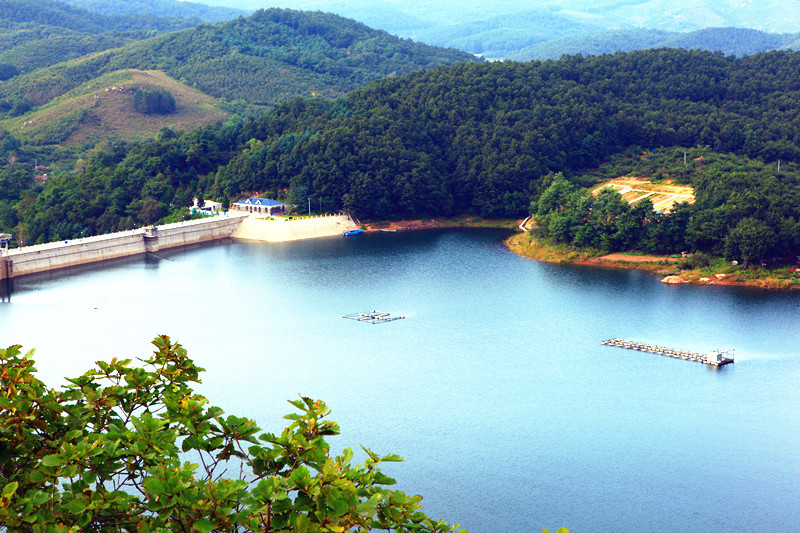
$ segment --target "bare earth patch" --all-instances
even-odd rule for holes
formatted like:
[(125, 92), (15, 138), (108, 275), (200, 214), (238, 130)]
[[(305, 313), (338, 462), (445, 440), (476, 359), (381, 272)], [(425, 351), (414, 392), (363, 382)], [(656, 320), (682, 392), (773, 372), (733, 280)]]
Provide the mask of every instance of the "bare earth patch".
[(623, 176), (609, 181), (593, 189), (592, 194), (596, 195), (606, 188), (612, 188), (621, 194), (624, 200), (631, 204), (648, 197), (655, 211), (667, 214), (676, 203), (685, 202), (693, 204), (695, 200), (693, 187), (688, 186), (676, 185), (670, 182), (665, 182), (656, 184), (648, 180), (627, 176)]

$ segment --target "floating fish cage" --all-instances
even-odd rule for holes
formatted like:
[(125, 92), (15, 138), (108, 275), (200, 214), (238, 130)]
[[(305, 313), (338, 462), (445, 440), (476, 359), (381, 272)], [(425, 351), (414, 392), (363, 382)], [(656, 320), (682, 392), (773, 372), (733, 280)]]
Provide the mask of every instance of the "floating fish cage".
[(619, 347), (620, 348), (652, 353), (659, 355), (693, 361), (702, 363), (716, 367), (723, 366), (734, 362), (733, 350), (715, 350), (706, 354), (648, 344), (621, 339), (611, 339), (600, 342), (602, 345)]
[(374, 310), (369, 312), (357, 313), (343, 315), (343, 318), (348, 319), (375, 324), (389, 322), (406, 318), (403, 316), (394, 316), (388, 313), (380, 312)]

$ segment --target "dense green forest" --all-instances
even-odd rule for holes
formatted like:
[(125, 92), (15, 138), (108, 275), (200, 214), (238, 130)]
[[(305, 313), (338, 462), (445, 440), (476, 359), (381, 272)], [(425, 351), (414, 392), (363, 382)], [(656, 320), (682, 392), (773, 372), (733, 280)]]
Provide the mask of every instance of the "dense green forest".
[[(120, 229), (154, 221), (199, 192), (206, 198), (240, 197), (256, 191), (300, 204), (310, 198), (325, 209), (346, 209), (363, 218), (414, 217), (474, 213), (489, 217), (522, 217), (533, 211), (548, 215), (539, 202), (557, 181), (554, 173), (562, 173), (570, 186), (586, 186), (600, 178), (591, 172), (620, 153), (650, 152), (676, 146), (716, 154), (701, 172), (687, 173), (666, 160), (656, 174), (693, 184), (698, 200), (653, 223), (678, 229), (645, 240), (623, 237), (585, 242), (611, 250), (635, 248), (666, 252), (693, 249), (741, 256), (735, 239), (770, 228), (763, 256), (800, 254), (800, 210), (797, 165), (800, 160), (800, 84), (800, 53), (772, 52), (739, 59), (703, 51), (658, 50), (590, 57), (572, 56), (556, 61), (521, 63), (462, 63), (380, 80), (336, 100), (294, 99), (250, 120), (233, 119), (224, 125), (181, 134), (166, 130), (154, 141), (97, 150), (82, 173), (66, 173), (53, 177), (40, 193), (20, 185), (0, 201), (0, 223), (23, 243)], [(553, 208), (562, 212), (583, 201), (570, 190)], [(628, 207), (606, 198), (614, 217), (621, 217)], [(570, 229), (555, 237), (578, 243)], [(652, 216), (640, 207), (632, 217)], [(7, 135), (2, 144), (13, 148), (13, 137)], [(16, 176), (7, 166), (2, 176)]]

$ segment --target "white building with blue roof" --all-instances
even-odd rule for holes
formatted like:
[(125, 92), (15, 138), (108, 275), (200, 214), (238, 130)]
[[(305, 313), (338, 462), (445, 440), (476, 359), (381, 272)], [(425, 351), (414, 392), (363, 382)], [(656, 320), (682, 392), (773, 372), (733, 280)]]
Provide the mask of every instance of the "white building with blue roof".
[(238, 201), (233, 203), (231, 207), (233, 210), (250, 213), (260, 214), (268, 216), (285, 213), (287, 205), (276, 200), (263, 198), (249, 198), (247, 199)]

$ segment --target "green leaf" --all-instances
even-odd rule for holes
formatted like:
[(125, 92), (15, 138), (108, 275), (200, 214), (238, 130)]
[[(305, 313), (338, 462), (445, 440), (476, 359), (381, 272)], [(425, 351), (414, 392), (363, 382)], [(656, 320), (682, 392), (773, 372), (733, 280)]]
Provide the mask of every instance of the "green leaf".
[(215, 525), (212, 521), (205, 519), (201, 519), (194, 522), (192, 526), (194, 530), (198, 531), (201, 533), (210, 533), (214, 529)]
[(333, 513), (333, 516), (338, 517), (344, 515), (349, 509), (347, 496), (337, 492), (330, 492), (325, 498), (326, 503)]
[(60, 466), (64, 464), (63, 458), (59, 454), (50, 455), (46, 456), (42, 459), (42, 464), (45, 466)]
[(154, 494), (160, 494), (165, 492), (165, 487), (161, 480), (152, 477), (144, 480), (144, 486), (146, 490)]
[(86, 507), (85, 503), (82, 500), (76, 499), (71, 501), (70, 501), (67, 507), (72, 514), (76, 515), (82, 513)]
[(2, 497), (8, 499), (14, 494), (18, 487), (18, 482), (14, 481), (7, 484), (3, 489), (2, 493)]
[(40, 491), (36, 491), (32, 493), (28, 492), (28, 498), (30, 502), (33, 506), (39, 506), (50, 500), (50, 495), (44, 492)]

